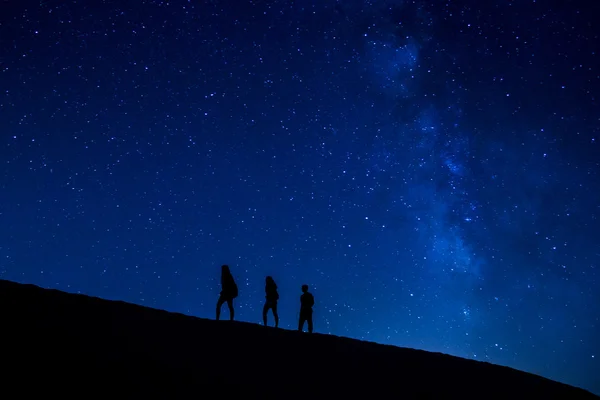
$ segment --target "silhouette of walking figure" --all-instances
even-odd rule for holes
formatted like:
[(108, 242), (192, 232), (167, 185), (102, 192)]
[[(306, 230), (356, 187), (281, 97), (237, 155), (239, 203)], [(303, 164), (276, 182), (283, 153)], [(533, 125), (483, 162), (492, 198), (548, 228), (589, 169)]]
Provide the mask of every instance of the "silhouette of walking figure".
[(277, 309), (277, 303), (279, 296), (277, 290), (277, 286), (275, 282), (271, 276), (267, 276), (266, 279), (265, 290), (266, 296), (266, 300), (265, 304), (263, 308), (263, 321), (265, 326), (267, 326), (267, 315), (270, 308), (273, 313), (275, 322), (275, 326), (277, 329), (279, 320)]
[(308, 285), (304, 284), (302, 287), (302, 291), (303, 293), (300, 298), (301, 304), (298, 329), (299, 331), (303, 331), (304, 322), (306, 321), (308, 326), (308, 332), (311, 333), (313, 332), (313, 323), (312, 316), (313, 312), (314, 298), (312, 294), (308, 292)]
[(222, 289), (217, 303), (216, 312), (216, 320), (220, 320), (220, 314), (223, 303), (227, 302), (229, 310), (230, 316), (230, 320), (233, 321), (234, 320), (234, 316), (233, 299), (238, 296), (238, 288), (231, 273), (228, 265), (222, 265), (221, 270), (221, 283)]

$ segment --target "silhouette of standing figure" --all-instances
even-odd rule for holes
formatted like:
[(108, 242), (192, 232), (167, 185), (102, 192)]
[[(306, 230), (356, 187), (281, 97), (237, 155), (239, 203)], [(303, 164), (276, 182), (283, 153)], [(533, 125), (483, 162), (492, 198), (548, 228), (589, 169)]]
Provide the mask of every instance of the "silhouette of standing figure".
[(275, 282), (271, 276), (267, 276), (266, 279), (265, 290), (266, 296), (266, 300), (265, 304), (263, 308), (263, 321), (265, 326), (267, 326), (267, 314), (270, 308), (273, 313), (275, 322), (275, 326), (277, 329), (279, 320), (277, 309), (277, 303), (279, 296), (277, 290), (277, 286)]
[(234, 320), (234, 316), (233, 299), (238, 296), (238, 288), (231, 273), (228, 265), (222, 265), (221, 270), (221, 283), (222, 289), (217, 303), (216, 312), (216, 320), (220, 320), (220, 314), (223, 303), (227, 302), (230, 314), (230, 320), (233, 321)]
[(308, 326), (308, 332), (311, 333), (313, 332), (313, 323), (312, 316), (313, 312), (314, 298), (312, 294), (308, 292), (308, 285), (302, 285), (302, 291), (303, 293), (300, 298), (301, 305), (298, 330), (303, 331), (304, 322), (306, 321)]

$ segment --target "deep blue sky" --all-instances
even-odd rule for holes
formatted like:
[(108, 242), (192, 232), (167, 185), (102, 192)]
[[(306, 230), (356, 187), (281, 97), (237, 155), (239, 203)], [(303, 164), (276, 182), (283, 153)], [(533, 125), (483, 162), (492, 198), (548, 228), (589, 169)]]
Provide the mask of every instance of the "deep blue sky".
[(7, 279), (212, 318), (219, 291), (219, 265), (229, 263), (241, 291), (236, 303), (238, 320), (260, 323), (264, 294), (264, 276), (270, 273), (279, 285), (281, 327), (296, 327), (301, 283), (308, 283), (315, 296), (315, 330), (320, 332), (440, 352), (506, 365), (600, 392), (600, 250), (598, 238), (600, 205), (599, 58), (597, 23), (592, 4), (526, 0), (404, 1), (126, 1), (11, 0), (0, 3), (0, 277)]

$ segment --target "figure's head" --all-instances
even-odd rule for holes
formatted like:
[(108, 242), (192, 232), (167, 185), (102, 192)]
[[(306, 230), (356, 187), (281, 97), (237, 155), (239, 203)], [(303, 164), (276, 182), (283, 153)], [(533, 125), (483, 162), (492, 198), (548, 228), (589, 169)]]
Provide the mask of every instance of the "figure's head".
[(266, 284), (273, 284), (274, 282), (273, 278), (271, 276), (267, 276), (266, 279)]
[(229, 266), (227, 265), (222, 265), (221, 267), (222, 273), (230, 273)]
[(304, 284), (302, 286), (302, 292), (306, 293), (308, 290), (308, 285)]

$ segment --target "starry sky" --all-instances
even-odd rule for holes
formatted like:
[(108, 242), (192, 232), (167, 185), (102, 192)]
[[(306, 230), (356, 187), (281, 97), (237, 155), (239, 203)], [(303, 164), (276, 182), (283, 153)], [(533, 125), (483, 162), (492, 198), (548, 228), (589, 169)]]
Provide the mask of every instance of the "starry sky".
[(237, 0), (116, 1), (4, 0), (0, 8), (0, 278), (150, 306), (213, 319), (221, 264), (229, 264), (241, 292), (235, 303), (237, 320), (261, 323), (265, 275), (272, 275), (279, 286), (280, 327), (296, 328), (301, 284), (307, 283), (315, 297), (315, 331), (401, 346), (436, 351), (521, 369), (600, 393), (600, 247), (598, 239), (600, 206), (600, 52), (592, 2), (528, 0), (395, 1), (375, 0)]

